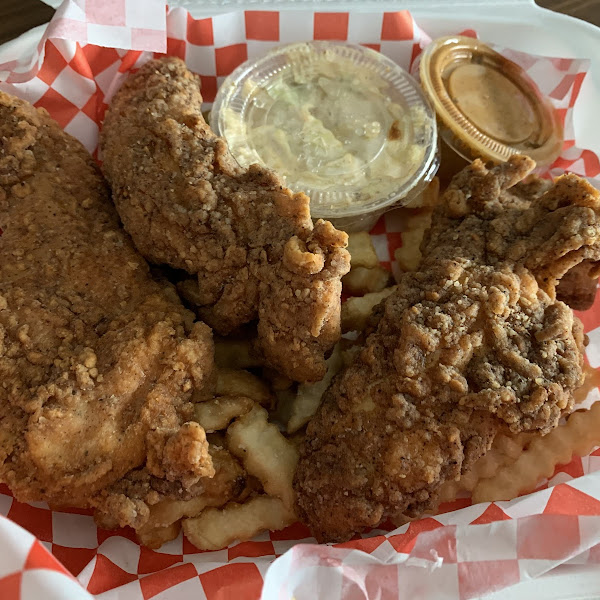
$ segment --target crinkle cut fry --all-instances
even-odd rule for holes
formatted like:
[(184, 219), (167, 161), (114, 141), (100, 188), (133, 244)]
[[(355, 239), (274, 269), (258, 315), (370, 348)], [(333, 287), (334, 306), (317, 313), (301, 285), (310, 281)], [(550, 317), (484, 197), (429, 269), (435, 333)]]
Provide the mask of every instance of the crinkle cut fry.
[(198, 277), (198, 290), (187, 289), (188, 296), (195, 298), (200, 316), (219, 333), (224, 335), (257, 318), (259, 347), (270, 365), (296, 381), (316, 381), (325, 374), (325, 356), (340, 337), (340, 279), (349, 269), (346, 234), (337, 230), (326, 220), (312, 225), (308, 196), (291, 193), (274, 174), (255, 165), (247, 170), (241, 169), (228, 152), (225, 142), (212, 132), (202, 117), (199, 81), (178, 58), (165, 58), (148, 62), (136, 74), (128, 78), (112, 100), (101, 135), (105, 173), (113, 191), (114, 200), (125, 227), (142, 254), (151, 261), (184, 270)]
[(494, 476), (481, 479), (474, 488), (472, 496), (474, 503), (512, 499), (524, 493), (532, 491), (545, 478), (551, 477), (557, 465), (568, 463), (574, 456), (585, 456), (600, 444), (600, 402), (596, 402), (588, 411), (579, 411), (570, 415), (565, 425), (561, 425), (544, 437), (536, 438), (514, 463), (499, 470)]
[(87, 506), (95, 495), (143, 463), (156, 476), (188, 485), (213, 472), (204, 431), (189, 419), (194, 415), (189, 399), (192, 388), (203, 388), (212, 368), (213, 343), (208, 326), (193, 323), (193, 314), (185, 310), (171, 287), (153, 282), (146, 264), (122, 230), (104, 182), (92, 158), (78, 141), (63, 132), (45, 111), (0, 92), (0, 263), (0, 477), (20, 501), (46, 500), (54, 505)]
[(456, 499), (459, 493), (464, 492), (472, 493), (481, 481), (493, 477), (505, 468), (509, 469), (520, 457), (529, 443), (534, 439), (534, 434), (528, 433), (520, 433), (516, 435), (505, 433), (497, 434), (489, 451), (476, 461), (469, 470), (463, 473), (458, 481), (446, 481), (440, 489), (439, 502), (447, 502)]
[(99, 527), (107, 529), (129, 526), (135, 528), (142, 544), (145, 535), (156, 529), (168, 526), (184, 517), (198, 515), (206, 506), (220, 506), (231, 500), (236, 500), (243, 491), (247, 481), (246, 473), (227, 450), (211, 444), (209, 449), (215, 473), (213, 477), (203, 477), (195, 484), (186, 488), (180, 482), (170, 482), (154, 477), (144, 468), (134, 470), (98, 495), (94, 498), (95, 520)]
[(309, 426), (295, 478), (299, 514), (320, 541), (344, 541), (363, 528), (376, 526), (383, 518), (417, 517), (436, 506), (442, 484), (467, 472), (473, 463), (489, 449), (498, 431), (549, 433), (573, 406), (573, 393), (583, 382), (583, 328), (568, 306), (555, 300), (554, 286), (564, 271), (579, 260), (600, 258), (599, 193), (585, 181), (565, 175), (538, 199), (522, 188), (511, 190), (534, 166), (530, 159), (518, 156), (489, 171), (478, 160), (456, 176), (437, 207), (421, 246), (423, 257), (417, 271), (403, 274), (395, 291), (376, 307), (366, 332), (366, 342), (352, 363), (338, 375)]

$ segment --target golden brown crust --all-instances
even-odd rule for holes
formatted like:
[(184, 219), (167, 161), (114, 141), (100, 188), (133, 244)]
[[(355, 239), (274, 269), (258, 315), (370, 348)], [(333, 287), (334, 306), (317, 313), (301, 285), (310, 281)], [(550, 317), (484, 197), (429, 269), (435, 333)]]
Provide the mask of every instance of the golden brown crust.
[(161, 503), (167, 504), (171, 501), (188, 500), (201, 497), (205, 499), (208, 505), (221, 505), (232, 499), (237, 499), (244, 491), (247, 484), (248, 476), (238, 462), (227, 450), (211, 445), (209, 450), (214, 468), (214, 476), (202, 478), (188, 488), (177, 481), (171, 481), (153, 476), (146, 467), (131, 471), (124, 477), (95, 497), (93, 502), (96, 509), (94, 516), (98, 526), (107, 529), (129, 526), (139, 530), (147, 526), (148, 519), (154, 512), (153, 525), (167, 525), (171, 523), (158, 523), (156, 516), (157, 509)]
[(200, 316), (220, 334), (226, 334), (243, 324), (259, 318), (259, 345), (270, 365), (298, 381), (321, 379), (325, 371), (324, 356), (340, 336), (340, 277), (349, 270), (349, 257), (345, 249), (347, 236), (323, 221), (313, 227), (306, 195), (290, 193), (275, 175), (255, 165), (246, 171), (234, 162), (223, 140), (215, 136), (202, 117), (199, 81), (178, 58), (166, 58), (149, 62), (125, 82), (113, 99), (102, 130), (103, 168), (112, 187), (115, 202), (124, 225), (142, 254), (155, 263), (166, 264), (198, 276), (198, 289), (195, 294)]
[(87, 506), (92, 496), (153, 456), (147, 467), (157, 476), (190, 484), (212, 469), (210, 457), (200, 438), (181, 426), (193, 416), (189, 399), (193, 388), (203, 388), (212, 368), (213, 344), (208, 326), (193, 323), (193, 314), (183, 308), (172, 287), (152, 281), (146, 264), (120, 226), (104, 182), (94, 162), (79, 142), (62, 131), (46, 112), (0, 92), (0, 297), (0, 479), (7, 483), (19, 501), (46, 500), (54, 504)]
[(518, 157), (489, 171), (477, 160), (454, 179), (437, 210), (422, 245), (423, 258), (417, 272), (404, 274), (394, 292), (376, 308), (363, 349), (353, 363), (335, 379), (317, 416), (310, 422), (295, 479), (300, 514), (320, 541), (340, 541), (386, 517), (417, 516), (434, 505), (440, 484), (461, 474), (489, 448), (498, 429), (508, 426), (512, 432), (527, 431), (549, 432), (573, 405), (573, 392), (583, 381), (583, 329), (567, 305), (555, 300), (555, 282), (580, 259), (600, 259), (600, 194), (583, 180), (566, 175), (537, 200), (522, 189), (508, 190), (529, 172), (533, 163), (524, 157)]

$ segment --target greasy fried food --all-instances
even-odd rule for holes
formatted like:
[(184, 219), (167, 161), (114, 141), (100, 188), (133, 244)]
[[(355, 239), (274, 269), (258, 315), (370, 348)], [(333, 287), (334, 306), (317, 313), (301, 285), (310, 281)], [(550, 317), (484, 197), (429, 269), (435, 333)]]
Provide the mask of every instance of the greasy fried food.
[[(595, 299), (599, 274), (597, 262), (584, 260), (565, 273), (559, 282), (556, 291), (557, 299), (563, 301), (575, 310), (585, 311), (591, 307)], [(549, 190), (552, 184), (550, 180), (540, 178), (534, 175), (530, 175), (526, 179), (513, 187), (512, 193), (518, 197), (532, 201), (540, 197)]]
[(402, 246), (396, 249), (394, 255), (399, 267), (402, 271), (413, 271), (417, 269), (421, 259), (421, 254), (420, 247), (426, 231), (430, 226), (432, 215), (432, 208), (423, 208), (417, 211), (405, 211), (406, 214), (404, 218), (405, 229), (402, 233)]
[(449, 479), (441, 486), (439, 501), (444, 502), (454, 500), (460, 492), (472, 492), (481, 481), (494, 476), (504, 468), (514, 464), (531, 441), (540, 437), (533, 433), (523, 433), (513, 434), (509, 432), (501, 432), (496, 435), (489, 451), (475, 462), (469, 470), (461, 474), (459, 481)]
[(340, 370), (343, 364), (342, 353), (340, 344), (337, 344), (327, 362), (328, 371), (321, 381), (314, 383), (309, 383), (299, 384), (295, 391), (287, 390), (280, 392), (279, 396), (280, 402), (288, 403), (289, 420), (287, 422), (287, 434), (293, 434), (306, 425), (315, 414), (320, 404), (323, 395), (330, 385), (334, 377)]
[(366, 326), (369, 318), (374, 308), (394, 291), (395, 287), (390, 287), (378, 292), (371, 292), (359, 297), (354, 297), (348, 298), (342, 306), (341, 318), (342, 328), (342, 332), (355, 331), (362, 331)]
[(295, 497), (292, 485), (292, 481), (298, 458), (297, 448), (283, 436), (276, 425), (268, 422), (266, 410), (256, 404), (251, 411), (238, 419), (228, 428), (226, 436), (227, 445), (231, 453), (242, 462), (247, 472), (259, 479), (266, 493), (273, 497), (280, 498), (286, 507), (293, 511)]
[(122, 478), (127, 472), (143, 465), (151, 476), (185, 488), (214, 473), (203, 429), (193, 419), (193, 407), (189, 400), (193, 388), (202, 389), (211, 375), (213, 348), (209, 327), (193, 321), (193, 314), (184, 309), (171, 286), (152, 281), (146, 264), (122, 230), (104, 182), (93, 160), (79, 142), (62, 131), (46, 112), (0, 92), (0, 477), (20, 501), (44, 500), (54, 505), (89, 506), (93, 497)]
[(348, 244), (347, 249), (350, 254), (350, 263), (352, 268), (361, 267), (369, 269), (374, 268), (379, 266), (379, 261), (370, 234), (366, 231), (354, 233), (348, 234)]
[(214, 477), (204, 477), (192, 486), (186, 487), (177, 482), (171, 482), (152, 476), (146, 468), (135, 469), (96, 496), (94, 503), (96, 510), (95, 519), (99, 526), (108, 529), (126, 526), (132, 526), (139, 533), (143, 534), (159, 527), (166, 527), (185, 516), (195, 516), (208, 506), (220, 506), (231, 500), (236, 500), (243, 493), (247, 478), (243, 469), (227, 450), (211, 444), (209, 449), (215, 472)]
[(244, 396), (249, 398), (260, 404), (267, 406), (271, 405), (273, 401), (273, 396), (267, 384), (258, 377), (247, 371), (243, 370), (223, 368), (218, 368), (217, 373), (216, 396)]
[[(557, 298), (569, 305), (573, 309), (582, 311), (590, 308), (593, 304), (596, 296), (600, 263), (585, 260), (566, 272), (558, 284), (556, 292)], [(431, 211), (422, 209), (418, 211), (412, 211), (406, 210), (405, 223), (405, 229), (402, 233), (402, 246), (395, 251), (395, 259), (402, 271), (416, 271), (421, 258), (420, 245), (424, 236), (425, 231), (429, 228), (431, 220)], [(511, 193), (523, 199), (533, 201), (545, 193), (551, 186), (550, 181), (530, 175), (525, 182), (517, 183), (512, 189)], [(342, 307), (342, 329), (344, 329), (344, 307)], [(424, 204), (424, 206), (434, 206), (438, 200), (434, 200), (431, 204)]]
[(391, 273), (383, 267), (379, 266), (372, 268), (358, 267), (352, 268), (348, 274), (343, 277), (342, 282), (345, 293), (355, 296), (360, 296), (381, 291), (389, 285), (392, 279)]
[(249, 397), (239, 396), (222, 396), (208, 401), (197, 403), (195, 407), (196, 417), (197, 422), (202, 426), (207, 433), (225, 429), (233, 419), (243, 415), (250, 411), (253, 407), (254, 403)]
[(213, 133), (202, 117), (199, 81), (178, 58), (151, 60), (125, 82), (113, 99), (102, 130), (103, 163), (121, 219), (141, 253), (152, 262), (168, 265), (198, 276), (198, 289), (191, 291), (186, 283), (187, 298), (196, 297), (200, 316), (220, 334), (228, 334), (243, 324), (258, 319), (258, 345), (270, 365), (296, 381), (318, 381), (326, 372), (325, 355), (340, 338), (340, 277), (350, 269), (346, 234), (335, 229), (329, 222), (318, 220), (313, 227), (307, 195), (291, 193), (274, 174), (255, 165), (246, 171), (233, 160), (224, 141)]
[(181, 530), (181, 521), (176, 521), (170, 525), (162, 527), (158, 527), (138, 532), (137, 535), (140, 544), (151, 549), (158, 549), (164, 544), (177, 538)]
[(566, 424), (558, 427), (546, 436), (534, 439), (523, 453), (519, 455), (515, 462), (500, 469), (490, 477), (479, 480), (474, 488), (472, 496), (474, 503), (512, 499), (523, 493), (531, 492), (543, 478), (551, 477), (557, 465), (569, 463), (573, 455), (585, 456), (600, 444), (600, 402), (595, 402), (589, 410), (576, 412), (569, 416)]
[(511, 193), (510, 189), (534, 167), (530, 158), (514, 157), (508, 162), (489, 171), (478, 160), (455, 177), (434, 214), (431, 228), (425, 235), (419, 269), (402, 275), (395, 291), (375, 309), (364, 346), (354, 361), (335, 379), (314, 419), (309, 424), (295, 479), (299, 513), (320, 541), (345, 540), (364, 527), (375, 526), (384, 518), (415, 517), (434, 506), (442, 483), (458, 477), (489, 449), (498, 430), (548, 433), (573, 406), (573, 393), (583, 382), (583, 327), (568, 307), (555, 298), (556, 283), (565, 272), (582, 261), (600, 259), (600, 194), (589, 183), (570, 174), (562, 177), (536, 201)]
[[(598, 262), (584, 260), (565, 273), (559, 282), (556, 291), (557, 299), (564, 302), (574, 309), (582, 311), (590, 308), (595, 300), (598, 280)], [(552, 184), (550, 180), (540, 178), (531, 174), (526, 180), (515, 185), (512, 190), (513, 194), (525, 199), (532, 201), (540, 197), (549, 190)]]
[(181, 516), (194, 517), (183, 520), (183, 529), (189, 540), (201, 550), (219, 549), (236, 540), (244, 541), (267, 529), (280, 529), (294, 522), (296, 518), (294, 509), (295, 499), (292, 481), (298, 458), (297, 445), (284, 437), (275, 424), (268, 422), (268, 413), (259, 405), (255, 403), (252, 409), (239, 417), (229, 426), (225, 438), (226, 447), (243, 465), (247, 473), (245, 490), (248, 494), (240, 493), (222, 508), (209, 508), (220, 504), (197, 505), (201, 510)]
[(227, 546), (237, 540), (242, 541), (250, 539), (260, 532), (267, 530), (279, 530), (293, 523), (296, 519), (294, 514), (280, 499), (264, 496), (257, 496), (242, 504), (231, 502), (221, 509), (213, 508), (206, 509), (197, 518), (183, 519), (183, 529), (189, 541), (201, 550), (218, 550)]

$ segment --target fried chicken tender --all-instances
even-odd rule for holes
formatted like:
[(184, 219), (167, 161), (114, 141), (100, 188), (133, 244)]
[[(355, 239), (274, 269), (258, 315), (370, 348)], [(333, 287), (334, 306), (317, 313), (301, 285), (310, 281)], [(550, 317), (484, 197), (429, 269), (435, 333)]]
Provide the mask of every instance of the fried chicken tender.
[(165, 58), (148, 62), (134, 75), (128, 78), (112, 100), (101, 134), (104, 171), (113, 191), (114, 200), (125, 227), (140, 252), (152, 262), (187, 271), (198, 278), (198, 290), (192, 290), (201, 318), (220, 334), (227, 335), (240, 326), (258, 318), (258, 345), (270, 365), (296, 381), (320, 380), (326, 372), (324, 357), (340, 337), (340, 279), (349, 269), (349, 256), (346, 250), (347, 236), (322, 219), (312, 226), (307, 195), (291, 193), (276, 175), (256, 165), (242, 170), (229, 153), (225, 142), (213, 133), (202, 117), (199, 81), (178, 58)]
[(204, 430), (192, 420), (194, 407), (189, 401), (193, 388), (202, 389), (211, 376), (214, 346), (208, 326), (193, 322), (193, 314), (182, 306), (173, 288), (151, 280), (148, 266), (122, 230), (102, 176), (84, 147), (64, 132), (47, 114), (16, 98), (0, 92), (0, 477), (20, 501), (47, 501), (54, 505), (91, 506), (92, 497), (141, 465), (154, 476), (186, 487), (214, 473)]
[(567, 174), (535, 201), (528, 194), (516, 195), (509, 190), (535, 166), (527, 157), (517, 157), (489, 171), (478, 160), (456, 176), (435, 211), (431, 227), (422, 243), (422, 260), (416, 272), (402, 274), (396, 291), (375, 308), (364, 345), (355, 360), (336, 378), (308, 429), (295, 479), (299, 514), (319, 541), (342, 541), (364, 528), (376, 526), (385, 518), (416, 517), (434, 506), (442, 482), (457, 478), (488, 450), (499, 429), (548, 433), (573, 406), (573, 391), (583, 383), (583, 328), (571, 309), (555, 298), (555, 287), (562, 274), (583, 260), (600, 259), (600, 194), (584, 180)]

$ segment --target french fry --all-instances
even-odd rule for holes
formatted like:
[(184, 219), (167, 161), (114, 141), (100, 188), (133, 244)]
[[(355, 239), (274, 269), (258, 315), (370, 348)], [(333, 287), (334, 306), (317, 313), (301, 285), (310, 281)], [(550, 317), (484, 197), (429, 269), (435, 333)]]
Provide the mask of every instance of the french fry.
[(255, 353), (252, 348), (251, 340), (239, 340), (220, 338), (215, 338), (215, 363), (218, 368), (244, 369), (262, 366), (263, 362)]
[(227, 450), (211, 448), (211, 453), (216, 472), (214, 478), (203, 478), (199, 484), (198, 495), (188, 500), (165, 499), (151, 506), (148, 520), (136, 533), (141, 537), (156, 529), (167, 527), (185, 517), (198, 516), (206, 507), (219, 507), (233, 499), (237, 499), (244, 489), (247, 477), (240, 465)]
[(257, 534), (265, 530), (279, 530), (295, 522), (295, 515), (280, 499), (267, 496), (256, 496), (243, 504), (229, 503), (223, 509), (208, 508), (195, 518), (188, 518), (183, 521), (183, 530), (189, 541), (200, 550), (218, 550), (226, 547), (236, 540), (241, 541), (249, 540)]
[(295, 446), (283, 436), (276, 425), (269, 423), (267, 411), (256, 404), (251, 411), (235, 421), (227, 430), (226, 441), (229, 451), (240, 460), (249, 474), (256, 476), (262, 483), (265, 491), (268, 495), (281, 499), (289, 510), (293, 511), (295, 495), (292, 485), (293, 478), (298, 459), (298, 452)]
[(406, 211), (406, 215), (404, 218), (405, 228), (402, 232), (402, 246), (395, 251), (394, 256), (399, 266), (403, 271), (408, 272), (416, 270), (421, 260), (421, 255), (420, 246), (426, 231), (431, 225), (432, 209), (428, 208), (424, 208), (417, 211)]
[(569, 462), (573, 455), (586, 456), (595, 446), (600, 445), (600, 402), (595, 402), (588, 411), (578, 411), (569, 416), (566, 423), (556, 428), (545, 436), (533, 439), (527, 448), (512, 465), (502, 468), (492, 477), (480, 481), (473, 491), (473, 503), (512, 499), (523, 493), (532, 491), (542, 479), (552, 476), (557, 465)]
[(491, 448), (488, 452), (472, 465), (470, 469), (464, 473), (458, 481), (449, 480), (442, 486), (439, 501), (444, 502), (456, 499), (460, 493), (465, 492), (472, 493), (480, 481), (493, 476), (501, 469), (515, 462), (536, 434), (528, 433), (513, 434), (507, 433), (499, 433), (495, 438)]
[(267, 384), (259, 378), (247, 371), (235, 369), (223, 368), (218, 368), (217, 373), (216, 396), (244, 396), (251, 399), (260, 404), (264, 405), (271, 406), (274, 398)]
[(291, 410), (291, 415), (287, 425), (287, 430), (288, 434), (293, 434), (305, 425), (315, 414), (321, 402), (321, 398), (329, 386), (333, 378), (339, 371), (343, 365), (340, 347), (338, 343), (334, 348), (333, 352), (326, 362), (327, 366), (327, 371), (323, 379), (317, 383), (299, 385), (296, 393), (291, 400), (292, 405)]
[(415, 271), (420, 263), (421, 257), (420, 245), (426, 230), (423, 229), (402, 232), (402, 246), (395, 250), (394, 257), (399, 266), (402, 271), (407, 272)]
[(367, 321), (375, 306), (390, 295), (397, 287), (393, 286), (377, 292), (368, 293), (363, 296), (352, 297), (347, 299), (342, 305), (341, 314), (341, 324), (343, 332), (354, 331), (360, 331), (365, 328)]
[(379, 266), (379, 261), (376, 252), (374, 248), (370, 234), (364, 230), (363, 232), (351, 233), (348, 236), (348, 244), (347, 249), (351, 257), (351, 268), (362, 267), (370, 269)]
[(144, 546), (151, 549), (158, 549), (164, 544), (177, 538), (181, 529), (181, 521), (175, 521), (169, 525), (146, 529), (137, 531), (137, 536), (140, 543)]
[(221, 506), (227, 502), (227, 500), (207, 495), (201, 495), (189, 500), (180, 500), (166, 499), (151, 507), (151, 517), (148, 522), (137, 531), (138, 535), (142, 535), (147, 532), (159, 528), (167, 527), (171, 524), (180, 520), (185, 517), (191, 517), (199, 515), (205, 508), (215, 506)]
[(356, 267), (351, 269), (342, 279), (343, 288), (346, 293), (352, 296), (361, 296), (373, 292), (379, 292), (389, 285), (391, 278), (391, 274), (384, 268), (379, 265), (373, 268)]
[(242, 416), (251, 410), (254, 404), (253, 400), (244, 396), (221, 396), (209, 401), (198, 403), (194, 406), (196, 420), (204, 429), (208, 433), (225, 429), (233, 419)]

